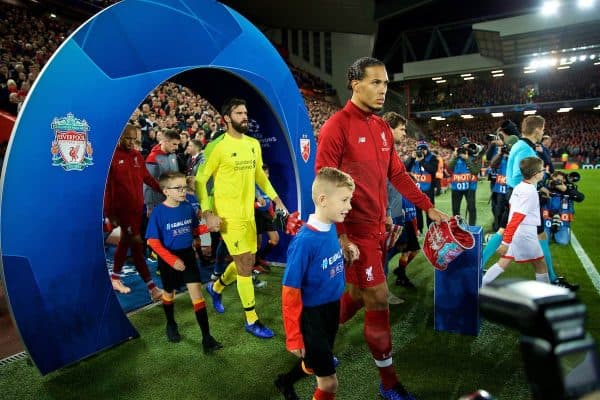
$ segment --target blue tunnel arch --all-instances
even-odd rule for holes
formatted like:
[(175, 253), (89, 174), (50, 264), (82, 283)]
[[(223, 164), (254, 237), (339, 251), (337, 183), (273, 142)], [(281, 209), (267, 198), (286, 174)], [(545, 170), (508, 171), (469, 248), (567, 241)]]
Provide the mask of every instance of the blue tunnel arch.
[[(251, 117), (259, 122), (264, 139), (264, 159), (278, 171), (273, 178), (274, 185), (290, 209), (299, 209), (304, 216), (311, 210), (310, 189), (313, 173), (315, 146), (311, 126), (304, 103), (289, 69), (269, 42), (249, 21), (228, 7), (211, 0), (125, 0), (104, 10), (85, 23), (67, 39), (43, 69), (21, 111), (10, 142), (3, 171), (0, 213), (0, 237), (3, 276), (12, 315), (27, 351), (43, 375), (138, 335), (121, 309), (107, 276), (101, 227), (104, 187), (114, 148), (123, 127), (134, 109), (157, 86), (169, 78), (188, 87), (218, 106), (226, 97), (246, 97)], [(53, 141), (59, 141), (60, 154), (56, 154)], [(313, 150), (302, 156), (301, 148)]]

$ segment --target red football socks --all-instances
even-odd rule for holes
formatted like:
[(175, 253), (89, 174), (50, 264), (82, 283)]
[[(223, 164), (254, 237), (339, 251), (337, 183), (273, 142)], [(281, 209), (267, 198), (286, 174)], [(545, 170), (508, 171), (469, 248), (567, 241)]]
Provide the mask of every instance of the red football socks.
[(368, 310), (365, 312), (364, 331), (365, 340), (371, 351), (373, 357), (378, 368), (384, 389), (388, 389), (394, 386), (398, 381), (395, 370), (392, 363), (392, 349), (391, 332), (389, 322), (389, 310)]
[(336, 395), (335, 393), (332, 393), (324, 391), (317, 387), (313, 395), (313, 400), (334, 400)]
[(350, 295), (347, 290), (342, 296), (340, 300), (340, 314), (339, 323), (342, 324), (346, 322), (354, 316), (362, 307), (362, 303), (355, 301)]

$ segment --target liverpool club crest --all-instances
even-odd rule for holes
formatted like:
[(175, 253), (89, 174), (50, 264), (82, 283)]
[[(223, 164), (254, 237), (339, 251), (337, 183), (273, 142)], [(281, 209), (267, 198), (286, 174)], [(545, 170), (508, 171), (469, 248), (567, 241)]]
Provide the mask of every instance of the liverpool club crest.
[(88, 140), (89, 125), (86, 121), (75, 118), (72, 113), (68, 113), (64, 118), (54, 118), (50, 126), (54, 132), (54, 139), (51, 146), (52, 160), (52, 165), (61, 167), (68, 172), (74, 170), (80, 171), (90, 165), (93, 165), (92, 150), (91, 144)]
[(300, 146), (301, 156), (302, 160), (306, 163), (310, 157), (311, 149), (310, 139), (305, 135), (303, 135), (303, 136), (300, 140)]

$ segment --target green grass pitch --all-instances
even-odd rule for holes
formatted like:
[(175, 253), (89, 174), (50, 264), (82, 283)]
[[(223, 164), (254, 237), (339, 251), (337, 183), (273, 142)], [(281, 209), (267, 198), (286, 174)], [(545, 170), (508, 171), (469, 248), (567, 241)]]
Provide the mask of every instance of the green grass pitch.
[[(200, 334), (186, 293), (178, 297), (176, 303), (176, 315), (183, 338), (180, 344), (167, 343), (164, 333), (164, 316), (159, 306), (131, 315), (132, 321), (141, 334), (140, 338), (128, 342), (45, 377), (41, 377), (35, 368), (24, 361), (17, 361), (0, 368), (0, 392), (5, 399), (150, 399), (257, 400), (282, 399), (272, 383), (277, 374), (287, 370), (294, 361), (294, 357), (285, 351), (280, 309), (280, 282), (282, 270), (277, 268), (265, 278), (269, 286), (257, 291), (257, 308), (262, 320), (277, 332), (273, 340), (256, 339), (243, 331), (243, 315), (235, 286), (224, 293), (225, 315), (216, 315), (208, 299), (210, 322), (214, 336), (226, 346), (214, 356), (204, 356), (199, 345)], [(452, 400), (479, 388), (486, 389), (501, 400), (524, 400), (530, 398), (518, 348), (518, 333), (484, 320), (479, 337), (435, 332), (433, 328), (433, 269), (420, 254), (409, 267), (408, 275), (418, 288), (411, 291), (394, 286), (390, 275), (390, 286), (393, 292), (407, 301), (401, 305), (391, 306), (391, 320), (395, 363), (400, 379), (420, 400)], [(373, 361), (363, 340), (362, 312), (340, 329), (335, 352), (342, 362), (337, 371), (340, 384), (337, 399), (376, 399), (379, 379)], [(600, 171), (581, 171), (582, 177), (579, 187), (587, 199), (577, 206), (573, 231), (596, 267), (600, 266), (600, 249), (597, 231), (600, 220)], [(588, 307), (587, 329), (600, 341), (600, 302), (596, 291), (571, 247), (563, 247), (553, 244), (551, 248), (557, 272), (582, 285), (577, 297)], [(488, 203), (489, 187), (486, 182), (481, 182), (478, 191), (478, 222), (488, 231), (491, 220)], [(310, 399), (315, 382), (311, 377), (297, 384), (297, 391), (301, 399)], [(504, 276), (534, 278), (531, 268), (514, 265)], [(450, 211), (450, 197), (447, 193), (437, 198), (437, 206), (446, 212)]]

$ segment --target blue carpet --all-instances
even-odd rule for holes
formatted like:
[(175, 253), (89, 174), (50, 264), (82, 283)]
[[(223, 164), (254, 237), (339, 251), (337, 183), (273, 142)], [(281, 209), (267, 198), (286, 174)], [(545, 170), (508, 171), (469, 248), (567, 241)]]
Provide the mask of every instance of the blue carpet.
[[(127, 260), (122, 271), (122, 280), (125, 285), (131, 288), (131, 292), (127, 294), (123, 294), (114, 291), (122, 308), (126, 313), (143, 307), (151, 303), (151, 298), (144, 282), (133, 265)], [(158, 287), (162, 288), (162, 282), (159, 275), (157, 275), (157, 261), (152, 261), (147, 259), (147, 264), (152, 276), (153, 281)], [(108, 246), (106, 249), (106, 260), (109, 277), (112, 272), (114, 263), (113, 258), (115, 250), (115, 246)], [(201, 265), (198, 263), (203, 283), (208, 282), (213, 269), (212, 265)], [(179, 291), (186, 291), (186, 287), (182, 287)]]

